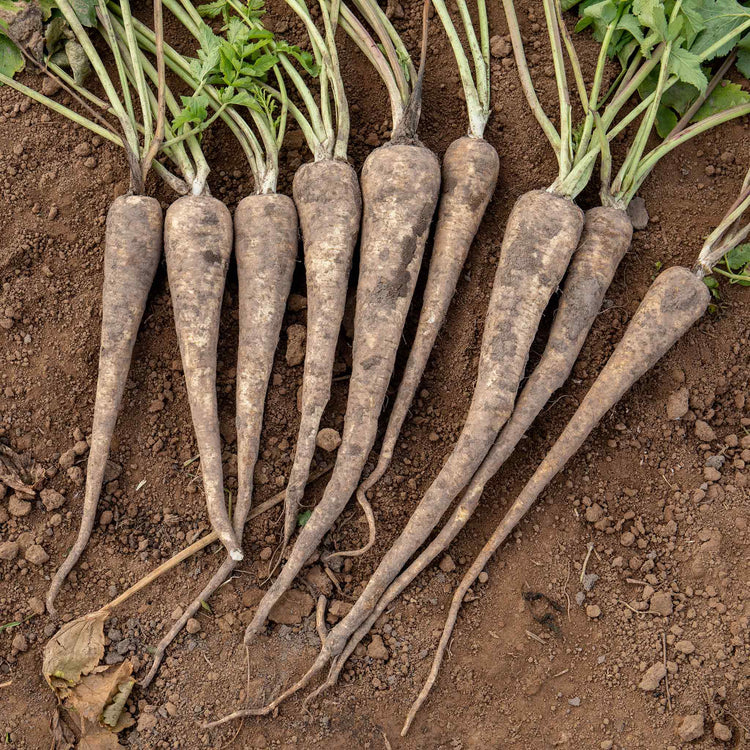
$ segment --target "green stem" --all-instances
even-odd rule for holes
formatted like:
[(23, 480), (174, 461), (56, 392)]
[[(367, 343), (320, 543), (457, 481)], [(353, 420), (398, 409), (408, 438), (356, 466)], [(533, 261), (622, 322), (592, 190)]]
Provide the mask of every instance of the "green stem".
[(616, 20), (609, 24), (605, 33), (600, 49), (589, 101), (590, 103), (586, 116), (583, 130), (576, 157), (576, 163), (588, 148), (592, 133), (594, 124), (594, 113), (598, 111), (599, 103), (598, 103), (608, 51), (612, 36), (621, 17), (621, 13), (618, 13)]
[(623, 85), (620, 90), (616, 93), (609, 105), (605, 109), (602, 115), (602, 124), (608, 129), (621, 109), (660, 62), (666, 45), (662, 43), (653, 51), (651, 57), (644, 62), (631, 77), (627, 84)]
[[(354, 42), (379, 74), (385, 86), (390, 100), (392, 123), (393, 129), (402, 120), (407, 102), (403, 99), (402, 94), (392, 70), (380, 47), (376, 44), (367, 30), (347, 6), (342, 3), (340, 7), (340, 23), (345, 32)], [(329, 4), (327, 0), (322, 0)]]
[[(314, 155), (325, 152), (322, 145), (309, 121), (305, 117), (303, 113), (291, 100), (287, 99), (287, 105), (290, 113), (297, 123), (300, 128), (311, 151)], [(281, 103), (281, 99), (282, 95), (280, 91), (265, 83), (258, 84), (267, 92), (273, 96)], [(324, 159), (324, 156), (319, 157)]]
[(640, 162), (637, 171), (632, 179), (632, 184), (625, 197), (628, 203), (632, 199), (643, 182), (658, 161), (664, 156), (680, 145), (698, 135), (712, 128), (736, 118), (750, 114), (750, 104), (742, 104), (706, 118), (696, 123), (682, 131), (673, 138), (669, 137), (661, 144), (646, 155)]
[[(228, 107), (221, 117), (238, 141), (245, 155), (255, 182), (259, 182), (260, 166), (264, 158), (263, 151), (252, 130), (241, 116), (232, 107)], [(165, 42), (164, 47), (165, 60), (169, 68), (194, 90), (198, 83), (193, 77), (188, 64), (182, 56)], [(134, 26), (138, 35), (140, 45), (152, 54), (155, 50), (154, 37), (149, 28), (134, 19)], [(163, 0), (164, 4), (186, 27), (195, 36), (197, 31), (176, 0)], [(205, 90), (214, 108), (221, 107), (221, 102), (217, 92), (212, 86), (206, 86)], [(191, 153), (196, 161), (206, 162), (195, 139), (190, 139), (187, 144), (191, 144)], [(117, 11), (117, 5), (110, 1), (110, 7)]]
[[(750, 281), (750, 276), (743, 274), (736, 274), (730, 271), (726, 271), (714, 265), (712, 268), (712, 272), (721, 275), (730, 279), (730, 282), (734, 283), (742, 281), (749, 283)], [(728, 252), (734, 248), (729, 248)], [(748, 231), (750, 231), (750, 227), (748, 227)]]
[(560, 111), (560, 179), (564, 179), (572, 167), (572, 145), (571, 108), (559, 27), (557, 21), (557, 15), (553, 5), (554, 0), (543, 0), (543, 4), (553, 58), (553, 62), (557, 87)]
[(327, 57), (326, 63), (330, 66), (330, 77), (332, 81), (332, 88), (337, 117), (335, 141), (333, 147), (333, 154), (334, 158), (346, 160), (350, 133), (350, 123), (348, 103), (342, 78), (335, 39), (335, 31), (340, 11), (340, 0), (332, 0), (331, 11), (321, 0), (319, 4), (324, 23)]
[(710, 60), (715, 55), (717, 51), (737, 37), (743, 34), (745, 30), (750, 29), (750, 20), (748, 20), (735, 29), (729, 32), (723, 37), (712, 45), (708, 49), (701, 53), (702, 60)]
[(573, 42), (563, 18), (559, 0), (555, 0), (555, 10), (557, 18), (557, 23), (561, 32), (573, 73), (576, 86), (584, 112), (589, 113), (590, 102), (579, 59)]
[[(482, 104), (478, 90), (474, 80), (469, 62), (458, 34), (443, 0), (431, 0), (439, 16), (452, 48), (459, 72), (466, 100), (469, 123), (469, 135), (482, 139), (489, 113)], [(475, 57), (475, 67), (478, 81), (483, 80), (484, 76), (477, 67), (477, 61)]]
[[(195, 168), (185, 150), (184, 143), (178, 143), (173, 146), (165, 148), (165, 152), (181, 171), (186, 182), (192, 185), (196, 176)], [(141, 55), (139, 61), (141, 70), (156, 87), (159, 80), (158, 72), (145, 56)], [(165, 104), (174, 118), (180, 113), (181, 109), (169, 87), (165, 85)], [(112, 18), (113, 26), (120, 44), (127, 49), (126, 36), (124, 27), (116, 18)], [(159, 106), (158, 101), (150, 88), (146, 86), (146, 91), (148, 98), (148, 104), (152, 113), (158, 117)], [(173, 135), (170, 126), (165, 123), (165, 138), (170, 139)], [(126, 68), (131, 82), (135, 75), (131, 68)], [(197, 146), (197, 141), (190, 139), (189, 144), (194, 142)], [(188, 188), (185, 192), (189, 192)]]
[[(262, 149), (255, 138), (256, 149), (255, 162), (257, 173), (255, 181), (256, 192), (261, 193), (275, 192), (278, 175), (278, 150), (273, 125), (265, 115), (253, 110), (249, 110), (251, 118), (260, 136), (263, 145)], [(194, 37), (198, 38), (198, 30), (204, 22), (190, 0), (179, 0), (190, 21), (182, 13), (178, 18)], [(174, 13), (177, 7), (174, 0), (166, 0), (165, 3)], [(222, 106), (218, 97), (214, 92), (215, 106)], [(233, 107), (230, 111), (242, 119)], [(211, 87), (205, 86), (207, 94)]]
[(535, 91), (530, 75), (525, 55), (520, 29), (512, 0), (502, 0), (511, 38), (515, 61), (521, 85), (529, 106), (557, 156), (560, 163), (561, 138), (554, 126), (545, 113)]
[[(135, 83), (141, 106), (145, 136), (144, 151), (148, 151), (153, 135), (153, 125), (148, 101), (146, 80), (140, 62), (141, 57), (133, 29), (132, 18), (129, 0), (120, 0), (120, 6), (123, 12), (122, 19), (126, 35), (127, 46), (129, 50), (134, 73), (136, 78)], [(106, 0), (99, 0), (105, 15), (107, 14), (106, 7)]]
[[(112, 51), (122, 93), (122, 98), (128, 118), (134, 129), (137, 122), (135, 115), (127, 77), (125, 71), (122, 57), (116, 41), (110, 17), (107, 11), (105, 0), (98, 0), (98, 6), (97, 14), (101, 27), (99, 30), (103, 38), (108, 40), (109, 46)], [(128, 47), (130, 43), (128, 40)]]
[(614, 182), (613, 190), (616, 196), (618, 193), (627, 194), (633, 183), (634, 178), (651, 134), (664, 91), (667, 80), (672, 43), (668, 42), (661, 60), (659, 74), (653, 100), (648, 108), (621, 168)]
[(489, 24), (486, 4), (486, 0), (477, 0), (477, 9), (480, 33), (480, 41), (484, 66), (484, 76), (478, 77), (477, 86), (481, 103), (484, 109), (489, 113), (491, 101), (490, 58)]
[[(400, 39), (387, 18), (374, 0), (353, 0), (356, 6), (375, 33), (386, 56), (391, 73), (398, 87), (404, 107), (408, 103), (411, 91), (399, 58), (399, 51), (411, 63), (409, 56), (403, 47), (397, 51), (391, 31), (400, 44)], [(410, 81), (416, 80), (416, 73), (411, 66), (410, 75)]]
[(476, 35), (470, 14), (465, 0), (457, 0), (458, 9), (472, 56), (474, 65), (476, 86), (477, 92), (482, 91), (479, 95), (480, 101), (489, 102), (489, 91), (484, 88), (487, 74), (485, 62), (482, 49)]

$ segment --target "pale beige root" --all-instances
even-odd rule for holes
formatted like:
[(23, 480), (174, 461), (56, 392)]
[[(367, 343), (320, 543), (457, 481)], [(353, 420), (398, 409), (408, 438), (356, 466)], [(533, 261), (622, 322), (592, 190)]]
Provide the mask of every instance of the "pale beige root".
[(99, 365), (90, 450), (88, 458), (85, 494), (80, 526), (76, 541), (52, 580), (46, 598), (46, 605), (50, 614), (56, 614), (54, 601), (67, 576), (79, 559), (91, 537), (111, 443), (129, 371), (133, 349), (162, 250), (162, 211), (158, 200), (144, 196), (122, 196), (115, 200), (109, 210), (107, 218), (104, 258), (104, 281), (102, 295), (102, 320)]
[(500, 430), (511, 414), (515, 397), (542, 314), (562, 278), (579, 240), (583, 224), (583, 214), (571, 201), (544, 191), (533, 191), (518, 198), (508, 220), (485, 323), (475, 389), (462, 431), (450, 455), (412, 514), (404, 529), (383, 558), (349, 613), (329, 633), (324, 651), (331, 658), (341, 653), (348, 639), (371, 614), (386, 589), (429, 535), (456, 496), (464, 489), (491, 448)]
[(238, 486), (233, 522), (236, 535), (240, 541), (252, 498), (254, 469), (258, 454), (267, 389), (297, 256), (298, 242), (297, 212), (291, 198), (280, 194), (264, 194), (245, 197), (238, 205), (235, 214), (235, 243), (239, 288), (239, 339), (237, 359), (236, 409)]
[(183, 196), (168, 208), (165, 223), (165, 250), (170, 290), (190, 409), (200, 457), (201, 469), (208, 513), (212, 526), (234, 560), (242, 560), (241, 546), (231, 525), (224, 496), (221, 439), (219, 427), (216, 386), (216, 369), (220, 316), (227, 270), (232, 249), (232, 218), (225, 205), (212, 196)]
[(370, 154), (362, 170), (363, 221), (353, 351), (353, 364), (343, 433), (334, 470), (323, 497), (302, 529), (286, 563), (259, 605), (254, 618), (246, 630), (245, 643), (249, 643), (264, 625), (269, 611), (284, 592), (340, 514), (355, 491), (367, 458), (376, 438), (378, 419), (392, 372), (406, 317), (418, 275), (427, 235), (438, 195), (440, 176), (437, 159), (429, 149), (414, 145), (389, 145), (378, 148)]
[[(430, 263), (417, 330), (391, 412), (375, 469), (362, 483), (356, 493), (361, 504), (366, 502), (365, 494), (382, 478), (390, 464), (397, 440), (453, 297), (460, 274), (473, 241), (495, 188), (499, 166), (499, 157), (493, 146), (483, 139), (464, 136), (451, 144), (445, 152), (442, 167), (442, 186)], [(370, 533), (366, 545), (356, 551), (337, 552), (335, 556), (359, 556), (370, 550), (375, 540), (373, 523), (369, 522)]]
[(336, 347), (345, 307), (353, 254), (359, 233), (361, 214), (361, 194), (356, 171), (344, 161), (323, 160), (304, 165), (295, 174), (293, 185), (294, 199), (298, 210), (303, 238), (307, 291), (307, 338), (302, 390), (301, 416), (292, 468), (289, 476), (285, 506), (284, 545), (288, 543), (297, 525), (297, 515), (314, 454), (320, 421), (330, 396)]
[(582, 445), (607, 412), (614, 406), (641, 376), (651, 369), (705, 312), (711, 296), (703, 281), (687, 269), (679, 266), (670, 268), (660, 274), (650, 287), (628, 326), (623, 337), (567, 426), (516, 499), (465, 575), (454, 595), (444, 630), (427, 681), (408, 714), (401, 736), (406, 734), (417, 712), (426, 699), (436, 679), (453, 631), (461, 605), (467, 592), (494, 553), (553, 479)]

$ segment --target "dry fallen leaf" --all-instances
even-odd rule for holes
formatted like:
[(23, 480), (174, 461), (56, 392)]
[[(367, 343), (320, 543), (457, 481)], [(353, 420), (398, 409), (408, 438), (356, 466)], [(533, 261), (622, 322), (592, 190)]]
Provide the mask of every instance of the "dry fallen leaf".
[(100, 610), (65, 624), (50, 640), (44, 648), (43, 674), (48, 683), (62, 700), (67, 696), (70, 688), (80, 683), (82, 676), (91, 673), (99, 664), (104, 655), (104, 624), (108, 615), (107, 610)]
[(132, 665), (128, 660), (119, 664), (97, 668), (90, 674), (82, 677), (80, 683), (70, 689), (65, 703), (85, 720), (94, 723), (102, 723), (111, 728), (116, 727), (135, 681), (131, 678)]
[(42, 470), (41, 480), (44, 476), (44, 471), (42, 467), (38, 467), (28, 455), (19, 455), (7, 446), (0, 444), (0, 482), (26, 497), (34, 498), (36, 494), (35, 484), (41, 483), (38, 468)]
[(52, 735), (52, 750), (72, 750), (75, 746), (75, 736), (70, 727), (66, 724), (61, 715), (60, 707), (57, 707), (54, 711), (50, 727)]
[(86, 722), (84, 726), (84, 732), (80, 739), (77, 750), (119, 750), (123, 747), (118, 741), (116, 734), (98, 725)]
[[(109, 750), (120, 747), (116, 734), (134, 723), (132, 716), (123, 710), (135, 682), (132, 676), (132, 664), (128, 660), (116, 665), (100, 665), (104, 652), (104, 625), (109, 613), (104, 609), (79, 618), (63, 626), (47, 644), (44, 651), (43, 674), (62, 704), (76, 720), (81, 732), (78, 748), (82, 750)], [(71, 746), (59, 719), (53, 722), (53, 747), (57, 750), (67, 750)]]

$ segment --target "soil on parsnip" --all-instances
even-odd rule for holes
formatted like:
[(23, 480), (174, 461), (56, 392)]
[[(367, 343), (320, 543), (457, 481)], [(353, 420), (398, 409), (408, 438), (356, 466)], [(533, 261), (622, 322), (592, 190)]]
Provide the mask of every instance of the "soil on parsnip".
[[(346, 667), (338, 686), (307, 708), (295, 697), (275, 715), (207, 732), (200, 725), (238, 707), (265, 703), (307, 670), (319, 647), (311, 603), (320, 592), (329, 597), (329, 626), (356, 596), (442, 464), (461, 428), (474, 383), (483, 321), (506, 218), (516, 197), (555, 179), (555, 160), (521, 93), (500, 4), (491, 4), (493, 112), (485, 135), (500, 154), (500, 179), (389, 471), (372, 495), (379, 540), (369, 554), (334, 567), (337, 589), (312, 561), (246, 661), (241, 636), (266, 581), (283, 529), (280, 505), (249, 523), (244, 540), (246, 560), (197, 618), (200, 627), (177, 638), (150, 689), (136, 688), (127, 706), (137, 723), (119, 737), (130, 748), (613, 748), (744, 747), (750, 722), (748, 523), (750, 472), (750, 291), (721, 283), (722, 300), (609, 414), (492, 561), (467, 599), (437, 684), (405, 740), (398, 735), (405, 715), (427, 674), (453, 590), (507, 506), (561, 430), (613, 348), (659, 267), (693, 262), (702, 242), (733, 200), (745, 174), (750, 137), (746, 118), (697, 138), (663, 160), (640, 192), (650, 216), (616, 276), (573, 374), (489, 487), (475, 516), (444, 558), (429, 567), (379, 621)], [(0, 562), (0, 624), (22, 622), (0, 632), (0, 745), (25, 750), (48, 748), (55, 701), (41, 674), (42, 648), (61, 623), (46, 616), (42, 603), (51, 576), (73, 542), (78, 526), (97, 368), (104, 223), (110, 201), (128, 188), (121, 152), (5, 87), (0, 90), (0, 442), (46, 471), (42, 486), (62, 494), (35, 498), (28, 508), (0, 483), (0, 550), (10, 550)], [(161, 266), (141, 328), (111, 457), (114, 462), (89, 548), (57, 600), (65, 620), (100, 607), (209, 529), (165, 274)], [(123, 605), (106, 625), (108, 663), (129, 658), (143, 677), (155, 644), (220, 563), (224, 555), (214, 543)], [(260, 461), (256, 470), (256, 504), (282, 490), (294, 455), (302, 366), (286, 363), (287, 328), (305, 323), (305, 306), (298, 295), (287, 312), (267, 400)], [(468, 127), (455, 62), (437, 18), (431, 26), (420, 136), (439, 155)], [(358, 170), (368, 152), (388, 138), (389, 108), (382, 84), (351, 43), (343, 40), (341, 58), (353, 124), (350, 155)], [(238, 304), (236, 274), (232, 268), (224, 298), (218, 382), (227, 489), (236, 488), (234, 397)], [(232, 207), (253, 188), (241, 153), (228, 131), (220, 128), (205, 137), (212, 193)], [(524, 0), (517, 3), (532, 74), (547, 112), (556, 119), (554, 80), (541, 6)], [(351, 355), (352, 285), (349, 315), (342, 329), (333, 395), (321, 426), (342, 430)], [(328, 550), (354, 548), (366, 540), (366, 523), (352, 502), (322, 545)], [(281, 162), (280, 190), (289, 193), (293, 171), (308, 158), (300, 131), (291, 130)], [(415, 55), (420, 33), (420, 3), (395, 4), (394, 23)], [(294, 41), (303, 40), (301, 25), (276, 1), (268, 24)], [(416, 323), (423, 280), (415, 298), (392, 387), (396, 387)], [(667, 679), (648, 691), (639, 686), (648, 669), (666, 659)], [(576, 43), (589, 76), (598, 50), (590, 38), (578, 34)], [(310, 507), (321, 497), (326, 478), (310, 485), (305, 501)], [(584, 209), (597, 203), (596, 180), (578, 199)], [(152, 177), (150, 188), (166, 207), (173, 196)], [(292, 292), (304, 297), (304, 269), (300, 261)], [(541, 352), (553, 304), (529, 362)], [(335, 454), (318, 450), (316, 465), (331, 464)]]

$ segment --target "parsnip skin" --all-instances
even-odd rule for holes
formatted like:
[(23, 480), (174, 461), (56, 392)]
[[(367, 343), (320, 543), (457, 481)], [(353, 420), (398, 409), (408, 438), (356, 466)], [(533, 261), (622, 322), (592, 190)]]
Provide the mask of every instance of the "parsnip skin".
[(344, 312), (352, 259), (360, 228), (362, 198), (356, 171), (344, 161), (323, 160), (303, 165), (296, 171), (293, 184), (293, 192), (302, 230), (307, 284), (307, 349), (303, 375), (301, 417), (292, 469), (290, 473), (285, 501), (284, 544), (288, 543), (296, 527), (299, 504), (303, 495), (315, 449), (320, 420), (330, 396), (335, 352)]
[(445, 550), (464, 527), (477, 507), (486, 483), (497, 472), (551, 396), (567, 379), (596, 316), (619, 263), (630, 245), (632, 225), (625, 212), (618, 209), (597, 207), (586, 212), (584, 230), (567, 272), (556, 316), (543, 355), (517, 400), (512, 416), (501, 432), (486, 458), (462, 495), (457, 507), (435, 538), (389, 586), (368, 618), (350, 638), (320, 690), (334, 685), (345, 663), (358, 644), (368, 633), (379, 616), (430, 563)]
[(208, 513), (213, 528), (234, 560), (242, 560), (242, 550), (229, 519), (223, 489), (223, 474), (216, 388), (216, 370), (220, 317), (226, 276), (232, 249), (232, 218), (225, 205), (210, 195), (181, 197), (168, 208), (165, 223), (165, 253), (176, 327), (193, 425), (197, 441)]
[[(297, 255), (297, 215), (291, 200), (282, 194), (247, 196), (237, 207), (234, 219), (234, 231), (239, 287), (240, 332), (238, 352), (236, 412), (238, 457), (238, 489), (233, 517), (233, 529), (237, 539), (241, 541), (251, 504), (253, 488), (253, 472), (258, 453), (267, 389)], [(150, 670), (141, 684), (146, 688), (154, 679), (169, 645), (201, 607), (227, 579), (239, 563), (228, 554), (223, 563), (156, 646)]]
[(436, 679), (465, 595), (496, 550), (514, 529), (539, 496), (580, 447), (605, 415), (637, 381), (645, 373), (654, 366), (706, 311), (711, 297), (708, 289), (701, 279), (686, 268), (677, 266), (662, 272), (652, 284), (629, 324), (620, 342), (563, 432), (520, 493), (465, 575), (454, 595), (448, 617), (428, 679), (408, 715), (401, 736), (406, 734), (416, 713), (426, 698)]
[(236, 420), (238, 455), (238, 488), (233, 521), (239, 540), (251, 505), (254, 469), (258, 454), (266, 394), (296, 260), (298, 247), (298, 224), (296, 207), (289, 197), (281, 194), (265, 194), (245, 197), (237, 206), (234, 222), (239, 291), (239, 340), (237, 362)]
[(492, 446), (500, 430), (511, 414), (530, 348), (546, 305), (559, 284), (578, 243), (583, 224), (583, 213), (569, 200), (544, 191), (531, 191), (518, 199), (508, 220), (485, 323), (476, 386), (462, 431), (452, 452), (411, 516), (406, 526), (382, 560), (352, 609), (329, 633), (322, 651), (335, 657), (342, 651), (348, 639), (370, 615), (387, 588), (415, 552), (425, 541), (453, 500), (466, 486)]
[(102, 295), (102, 318), (99, 366), (90, 451), (88, 458), (85, 495), (81, 523), (76, 541), (52, 580), (46, 599), (46, 605), (50, 614), (56, 614), (54, 601), (64, 581), (83, 553), (92, 532), (111, 443), (130, 367), (133, 349), (148, 297), (162, 252), (163, 220), (161, 207), (156, 199), (144, 196), (124, 196), (114, 199), (107, 216), (104, 262), (104, 279)]
[(362, 171), (363, 218), (352, 369), (344, 428), (334, 470), (323, 497), (302, 529), (286, 563), (262, 600), (245, 634), (245, 643), (249, 644), (265, 623), (269, 611), (291, 584), (299, 571), (343, 510), (355, 491), (376, 436), (378, 420), (392, 372), (406, 317), (416, 283), (427, 236), (437, 200), (440, 183), (440, 171), (436, 156), (423, 146), (402, 144), (381, 146), (368, 156)]
[(494, 147), (486, 140), (465, 136), (452, 143), (446, 151), (442, 166), (442, 186), (430, 265), (417, 329), (404, 372), (389, 419), (376, 467), (357, 491), (363, 493), (375, 485), (384, 474), (390, 464), (397, 440), (453, 297), (460, 274), (473, 241), (495, 188), (499, 167), (499, 157)]

